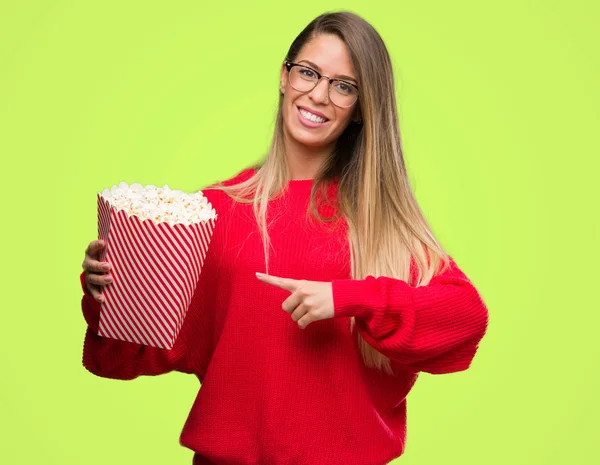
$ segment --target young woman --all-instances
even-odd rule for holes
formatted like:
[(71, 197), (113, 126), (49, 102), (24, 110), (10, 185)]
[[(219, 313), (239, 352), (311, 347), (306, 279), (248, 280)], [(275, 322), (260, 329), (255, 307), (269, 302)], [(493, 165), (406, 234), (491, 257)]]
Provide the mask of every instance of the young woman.
[(373, 26), (350, 12), (333, 12), (316, 17), (294, 40), (281, 67), (279, 104), (272, 146), (263, 162), (203, 191), (219, 215), (199, 283), (174, 348), (165, 350), (97, 336), (102, 286), (111, 285), (110, 263), (99, 262), (100, 240), (89, 244), (81, 275), (83, 312), (89, 326), (84, 339), (83, 366), (98, 376), (120, 379), (178, 371), (196, 375), (202, 384), (179, 441), (194, 452), (194, 464), (383, 465), (404, 453), (406, 433), (406, 397), (421, 372), (439, 374), (467, 370), (487, 329), (488, 311), (475, 287), (434, 237), (411, 191), (401, 149), (392, 67), (386, 47)]

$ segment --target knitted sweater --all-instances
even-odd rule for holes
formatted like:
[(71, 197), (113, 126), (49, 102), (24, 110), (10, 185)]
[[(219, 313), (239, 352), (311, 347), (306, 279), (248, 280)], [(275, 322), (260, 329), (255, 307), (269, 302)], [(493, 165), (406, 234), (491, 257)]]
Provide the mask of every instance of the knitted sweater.
[[(202, 190), (218, 214), (213, 236), (196, 289), (180, 333), (171, 351), (98, 336), (100, 306), (85, 289), (84, 272), (80, 275), (83, 292), (82, 311), (88, 325), (83, 346), (83, 366), (100, 377), (128, 380), (144, 375), (160, 375), (174, 370), (196, 375), (202, 384), (180, 435), (180, 444), (195, 452), (193, 462), (197, 465), (384, 465), (404, 452), (406, 436), (406, 398), (421, 371), (439, 375), (468, 369), (488, 326), (488, 310), (475, 287), (452, 259), (450, 269), (432, 279), (427, 286), (413, 287), (403, 280), (372, 276), (358, 280), (351, 279), (346, 220), (327, 225), (307, 220), (306, 213), (313, 180), (291, 180), (283, 196), (269, 202), (268, 218), (271, 243), (269, 274), (287, 278), (332, 282), (335, 317), (314, 322), (302, 330), (280, 306), (290, 292), (257, 280), (255, 272), (266, 272), (262, 241), (250, 204), (236, 203), (220, 190)], [(358, 333), (373, 347), (391, 359), (394, 376), (365, 366), (359, 351)], [(254, 172), (248, 168), (227, 181), (226, 185), (246, 178)], [(330, 216), (332, 207), (321, 205), (320, 212)], [(350, 316), (357, 318), (354, 332), (350, 333)], [(332, 183), (327, 191), (335, 195), (337, 183)]]

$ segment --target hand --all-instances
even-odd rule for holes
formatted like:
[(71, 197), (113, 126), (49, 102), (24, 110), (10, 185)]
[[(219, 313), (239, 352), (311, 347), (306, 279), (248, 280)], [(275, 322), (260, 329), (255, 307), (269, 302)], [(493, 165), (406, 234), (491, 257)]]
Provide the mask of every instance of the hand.
[(283, 302), (282, 307), (286, 312), (291, 314), (293, 320), (298, 322), (298, 326), (303, 330), (311, 323), (320, 320), (328, 319), (334, 317), (334, 309), (332, 283), (301, 280), (297, 280), (266, 275), (261, 273), (256, 273), (257, 278), (261, 281), (289, 291), (293, 293)]
[(100, 252), (105, 246), (104, 241), (99, 240), (95, 241), (92, 241), (88, 246), (85, 253), (86, 254), (82, 266), (85, 271), (85, 277), (86, 287), (97, 302), (104, 302), (104, 296), (101, 294), (102, 286), (106, 286), (113, 282), (111, 275), (107, 274), (110, 270), (110, 263), (98, 261)]

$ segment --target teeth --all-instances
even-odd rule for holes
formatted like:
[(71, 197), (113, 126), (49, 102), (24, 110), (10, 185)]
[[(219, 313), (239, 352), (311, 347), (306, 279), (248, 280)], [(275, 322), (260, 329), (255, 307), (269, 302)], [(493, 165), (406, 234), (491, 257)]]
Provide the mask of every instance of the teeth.
[(315, 115), (302, 109), (299, 109), (299, 110), (303, 117), (304, 117), (309, 120), (314, 122), (321, 123), (325, 122), (326, 120)]

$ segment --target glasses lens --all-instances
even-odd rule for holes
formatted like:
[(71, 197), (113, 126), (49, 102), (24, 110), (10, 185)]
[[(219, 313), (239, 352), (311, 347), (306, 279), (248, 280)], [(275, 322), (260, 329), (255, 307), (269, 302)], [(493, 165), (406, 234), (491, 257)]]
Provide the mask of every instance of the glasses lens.
[(353, 86), (343, 81), (333, 81), (331, 85), (330, 92), (330, 97), (333, 103), (341, 107), (347, 107), (352, 105), (356, 101), (358, 97), (358, 93), (357, 89)]
[(319, 77), (310, 69), (305, 67), (299, 66), (295, 66), (291, 69), (289, 77), (291, 86), (295, 89), (301, 92), (306, 92), (312, 90), (315, 86)]
[[(307, 92), (312, 90), (317, 84), (318, 78), (314, 71), (309, 68), (301, 66), (293, 66), (289, 75), (289, 80), (292, 87), (301, 92)], [(330, 87), (329, 96), (334, 104), (343, 107), (349, 107), (358, 99), (358, 92), (356, 88), (345, 82), (334, 80)]]

